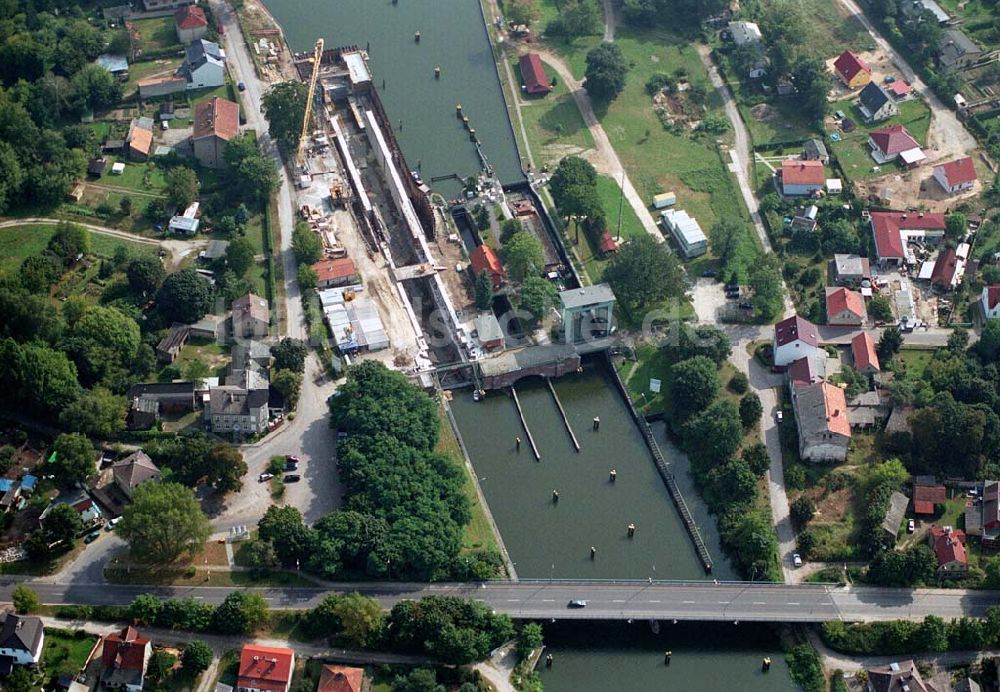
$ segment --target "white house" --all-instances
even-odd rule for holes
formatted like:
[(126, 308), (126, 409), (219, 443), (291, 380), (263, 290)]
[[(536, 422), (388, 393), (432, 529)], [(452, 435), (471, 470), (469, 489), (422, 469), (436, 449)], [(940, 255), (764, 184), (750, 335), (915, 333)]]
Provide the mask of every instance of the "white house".
[(708, 240), (697, 221), (688, 215), (684, 210), (669, 209), (661, 212), (662, 222), (676, 242), (684, 258), (688, 259), (705, 254), (708, 246)]
[(199, 39), (192, 42), (185, 50), (185, 61), (178, 70), (178, 74), (184, 77), (187, 82), (187, 89), (211, 88), (222, 86), (225, 82), (225, 54), (218, 44), (203, 39)]
[(789, 196), (810, 196), (823, 189), (826, 181), (823, 163), (818, 160), (783, 160), (779, 174), (781, 185), (781, 194)]
[(959, 158), (934, 167), (933, 176), (945, 191), (952, 194), (972, 189), (977, 179), (972, 157)]
[(39, 617), (19, 615), (9, 612), (0, 614), (0, 657), (8, 657), (15, 665), (34, 665), (38, 663), (42, 653), (44, 642), (44, 630), (42, 622)]
[(793, 362), (802, 358), (813, 357), (819, 352), (818, 331), (815, 325), (800, 316), (795, 315), (777, 323), (774, 329), (773, 350), (774, 366), (779, 367), (786, 367)]
[(888, 118), (898, 113), (898, 108), (894, 99), (876, 82), (869, 82), (860, 93), (858, 107), (867, 122), (877, 122)]
[(755, 22), (739, 21), (734, 21), (729, 23), (728, 28), (733, 40), (737, 46), (760, 43), (762, 39), (762, 35), (759, 27)]
[(995, 319), (1000, 318), (1000, 284), (997, 285), (985, 286), (982, 291), (980, 302), (984, 318), (987, 319)]

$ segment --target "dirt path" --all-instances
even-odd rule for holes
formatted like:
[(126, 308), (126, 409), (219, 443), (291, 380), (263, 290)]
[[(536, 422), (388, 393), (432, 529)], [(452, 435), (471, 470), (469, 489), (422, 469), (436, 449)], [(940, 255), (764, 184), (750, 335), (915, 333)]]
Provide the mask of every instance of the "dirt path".
[(587, 157), (598, 172), (622, 183), (626, 199), (635, 212), (646, 231), (658, 242), (663, 242), (664, 238), (657, 226), (645, 203), (634, 187), (624, 169), (616, 152), (611, 144), (603, 127), (594, 112), (588, 95), (581, 82), (577, 81), (560, 57), (547, 50), (539, 51), (542, 59), (555, 69), (571, 94), (594, 140), (595, 150), (593, 155)]
[(934, 150), (934, 156), (928, 156), (933, 159), (947, 159), (962, 156), (976, 149), (978, 145), (975, 139), (958, 119), (955, 113), (943, 103), (926, 85), (903, 58), (888, 41), (884, 39), (854, 0), (837, 0), (853, 17), (863, 25), (877, 45), (890, 56), (893, 63), (911, 85), (926, 101), (930, 107), (933, 115), (928, 135), (927, 148)]
[(85, 182), (85, 187), (111, 192), (128, 195), (133, 195), (151, 198), (166, 199), (166, 195), (115, 186), (89, 182)]
[[(120, 230), (87, 223), (73, 221), (74, 224), (83, 227), (92, 232), (104, 235), (113, 236), (136, 243), (160, 246), (160, 241), (139, 236)], [(68, 220), (48, 217), (28, 217), (0, 222), (0, 228), (6, 228), (34, 224), (57, 224)]]
[(605, 24), (603, 40), (610, 43), (614, 41), (618, 20), (614, 4), (614, 0), (603, 0), (604, 25)]

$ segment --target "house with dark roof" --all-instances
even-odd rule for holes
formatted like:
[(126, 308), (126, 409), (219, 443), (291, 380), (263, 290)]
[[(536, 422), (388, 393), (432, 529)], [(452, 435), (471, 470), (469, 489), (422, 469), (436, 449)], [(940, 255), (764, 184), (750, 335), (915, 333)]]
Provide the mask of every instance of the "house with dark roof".
[(159, 361), (166, 363), (172, 363), (177, 357), (190, 336), (190, 327), (187, 325), (176, 323), (170, 327), (167, 335), (159, 342), (156, 348), (156, 354)]
[(528, 53), (521, 56), (519, 60), (519, 67), (523, 84), (522, 88), (528, 95), (535, 96), (543, 96), (550, 92), (552, 88), (546, 75), (544, 69), (540, 56), (536, 53)]
[(841, 388), (824, 381), (809, 383), (791, 381), (792, 406), (799, 434), (799, 449), (801, 459), (809, 461), (845, 461), (851, 437), (851, 430), (848, 417), (846, 397)]
[(861, 57), (849, 50), (845, 50), (834, 62), (834, 70), (843, 83), (849, 88), (853, 90), (864, 86), (870, 82), (871, 78), (871, 69)]
[(320, 680), (316, 692), (361, 692), (364, 682), (364, 669), (361, 668), (327, 664), (322, 667), (320, 673)]
[(239, 386), (226, 385), (209, 388), (209, 401), (205, 409), (205, 423), (214, 433), (256, 434), (267, 432), (268, 412), (268, 389), (248, 390)]
[(913, 660), (900, 661), (883, 666), (878, 666), (866, 669), (868, 681), (867, 692), (937, 692), (933, 687), (924, 682)]
[(203, 39), (196, 39), (185, 50), (185, 60), (178, 70), (177, 75), (183, 77), (187, 81), (186, 89), (212, 88), (222, 86), (225, 82), (225, 54), (219, 44)]
[(939, 484), (925, 485), (918, 484), (914, 486), (913, 499), (913, 508), (914, 514), (921, 515), (933, 515), (935, 512), (935, 506), (946, 503), (947, 498), (945, 486)]
[(979, 683), (971, 678), (965, 678), (953, 686), (953, 692), (982, 692), (982, 688)]
[(980, 300), (980, 306), (984, 319), (995, 319), (1000, 318), (1000, 283), (994, 285), (984, 286), (982, 292)]
[(941, 40), (938, 47), (938, 63), (946, 71), (954, 71), (972, 65), (983, 57), (984, 51), (963, 32), (959, 29), (951, 28), (943, 30)]
[(131, 499), (136, 487), (148, 481), (158, 481), (160, 477), (160, 471), (149, 456), (143, 450), (138, 450), (124, 459), (113, 464), (112, 473), (115, 484), (127, 498)]
[(924, 212), (873, 211), (869, 216), (878, 260), (880, 265), (901, 265), (912, 262), (912, 253), (908, 252), (906, 245), (910, 240), (919, 239), (928, 242), (937, 242), (943, 237), (946, 226), (944, 214)]
[(100, 178), (108, 165), (108, 159), (105, 157), (91, 158), (88, 163), (87, 173), (88, 177), (96, 178)]
[(947, 526), (943, 527), (932, 526), (928, 532), (930, 545), (938, 561), (937, 576), (944, 578), (962, 578), (968, 575), (969, 568), (968, 559), (965, 547), (966, 535), (962, 530)]
[(193, 131), (191, 140), (195, 158), (204, 166), (212, 168), (221, 168), (225, 166), (225, 160), (223, 154), (226, 144), (239, 134), (239, 107), (236, 103), (216, 96), (195, 105)]
[(484, 271), (488, 272), (492, 279), (493, 290), (497, 291), (503, 286), (506, 280), (506, 271), (494, 250), (486, 244), (481, 244), (470, 253), (469, 259), (474, 278), (479, 276)]
[(188, 45), (194, 41), (204, 37), (208, 29), (208, 20), (203, 9), (195, 5), (191, 5), (178, 9), (174, 14), (175, 26), (178, 40), (181, 44)]
[(819, 351), (816, 356), (800, 358), (789, 365), (786, 370), (786, 377), (789, 382), (797, 382), (807, 384), (812, 384), (820, 381), (824, 379), (826, 375), (826, 355), (824, 351)]
[(834, 277), (836, 282), (841, 285), (858, 286), (862, 281), (871, 279), (871, 275), (870, 264), (868, 258), (857, 255), (849, 254), (834, 254)]
[(823, 163), (818, 160), (792, 160), (783, 160), (779, 173), (782, 194), (792, 196), (812, 195), (819, 191), (823, 190), (826, 181)]
[(127, 390), (126, 397), (129, 408), (126, 423), (129, 430), (141, 430), (151, 428), (163, 413), (182, 414), (193, 411), (195, 406), (194, 386), (192, 382), (180, 383), (146, 383), (134, 385)]
[(144, 678), (152, 652), (150, 639), (141, 635), (134, 627), (128, 626), (122, 630), (105, 636), (102, 642), (100, 681), (105, 688), (133, 692), (141, 692), (143, 688)]
[(903, 125), (897, 124), (870, 132), (868, 142), (872, 157), (878, 164), (884, 164), (900, 159), (906, 166), (915, 166), (926, 158), (918, 143)]
[(44, 644), (44, 629), (41, 619), (35, 616), (19, 615), (9, 612), (0, 613), (0, 667), (7, 667), (9, 673), (9, 665), (36, 665), (40, 660)]
[(982, 487), (981, 499), (974, 501), (965, 511), (965, 530), (966, 534), (980, 537), (984, 546), (989, 547), (996, 547), (1000, 541), (1000, 481), (992, 480), (985, 480)]
[(244, 338), (259, 339), (264, 338), (268, 335), (269, 327), (269, 302), (264, 298), (250, 293), (233, 300), (232, 305), (232, 313), (233, 335), (237, 338)]
[(931, 276), (931, 286), (947, 291), (954, 289), (960, 282), (964, 272), (965, 262), (958, 257), (955, 249), (949, 247), (940, 252), (934, 265)]
[(935, 166), (933, 170), (933, 176), (947, 194), (954, 194), (972, 189), (976, 182), (977, 176), (972, 158), (967, 156)]
[(871, 123), (886, 119), (898, 113), (898, 108), (895, 101), (882, 86), (875, 82), (869, 82), (859, 94), (858, 107), (866, 122)]
[(289, 648), (268, 647), (247, 644), (242, 648), (235, 689), (239, 692), (288, 692), (295, 665), (295, 653)]
[(826, 164), (829, 160), (829, 156), (828, 151), (823, 141), (818, 138), (813, 138), (806, 141), (803, 146), (802, 158), (805, 160), (814, 160)]
[(844, 287), (827, 287), (825, 291), (827, 324), (838, 326), (861, 326), (867, 321), (867, 315), (864, 300), (861, 294)]
[(815, 356), (819, 348), (818, 331), (815, 325), (797, 314), (775, 324), (773, 342), (773, 358), (775, 367), (784, 367), (801, 358)]
[(872, 375), (880, 372), (880, 365), (876, 350), (874, 341), (870, 335), (866, 332), (862, 331), (851, 339), (851, 349), (853, 361), (853, 366), (855, 370), (864, 374)]
[(883, 537), (885, 546), (890, 547), (895, 545), (902, 520), (905, 516), (906, 510), (909, 505), (909, 498), (905, 495), (899, 492), (893, 492), (889, 499), (889, 503), (882, 524)]

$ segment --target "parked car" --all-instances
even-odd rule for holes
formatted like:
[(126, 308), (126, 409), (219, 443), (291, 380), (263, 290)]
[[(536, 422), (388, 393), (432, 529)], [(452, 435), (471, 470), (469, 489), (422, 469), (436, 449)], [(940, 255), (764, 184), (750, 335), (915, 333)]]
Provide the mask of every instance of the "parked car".
[(286, 455), (286, 461), (290, 463), (296, 463), (296, 464), (300, 462), (300, 458), (298, 456), (294, 455)]
[(245, 82), (239, 80), (238, 85), (238, 89), (241, 93), (242, 92), (246, 90), (246, 86)]
[(284, 471), (292, 471), (297, 470), (298, 466), (297, 462), (287, 461), (284, 466)]
[(573, 599), (568, 602), (567, 607), (570, 608), (584, 608), (587, 604), (587, 600)]
[(109, 532), (113, 531), (116, 525), (121, 521), (122, 517), (117, 517), (108, 521), (105, 525), (105, 530)]
[(84, 544), (89, 544), (96, 540), (100, 537), (100, 530), (95, 530), (87, 535), (84, 539)]
[(799, 554), (795, 553), (792, 557), (793, 567), (798, 568), (802, 566), (802, 560)]
[(272, 478), (274, 477), (272, 473), (268, 473), (266, 472), (259, 475), (258, 480), (260, 482), (264, 482), (268, 481)]
[(300, 474), (289, 474), (284, 476), (284, 483), (292, 483), (300, 481)]
[(777, 409), (775, 413), (775, 419), (778, 424), (782, 423), (783, 421), (783, 412), (781, 409)]
[(907, 532), (911, 534), (915, 532), (915, 520), (911, 518), (911, 519), (908, 520), (907, 525)]

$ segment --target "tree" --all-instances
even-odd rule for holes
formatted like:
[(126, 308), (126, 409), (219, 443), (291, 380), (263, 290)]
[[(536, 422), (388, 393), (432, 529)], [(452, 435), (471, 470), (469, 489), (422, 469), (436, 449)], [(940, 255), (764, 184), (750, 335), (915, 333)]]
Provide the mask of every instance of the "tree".
[(119, 202), (119, 209), (122, 215), (127, 216), (131, 216), (134, 206), (132, 198), (129, 196), (123, 196)]
[(696, 327), (692, 327), (685, 322), (678, 325), (673, 325), (667, 339), (662, 347), (665, 354), (671, 361), (680, 361), (699, 355), (709, 357), (718, 367), (728, 359), (732, 351), (731, 342), (727, 334), (720, 329), (712, 325), (700, 325)]
[(286, 402), (286, 409), (290, 411), (295, 409), (301, 389), (302, 381), (302, 374), (289, 370), (275, 370), (271, 376), (270, 385), (276, 390), (282, 394)]
[(134, 491), (132, 502), (125, 509), (117, 533), (129, 544), (132, 554), (142, 562), (157, 564), (165, 564), (173, 561), (186, 552), (194, 552), (204, 544), (210, 534), (209, 524), (192, 490), (178, 483), (143, 483)]
[(307, 88), (305, 84), (297, 80), (280, 83), (272, 87), (263, 97), (263, 110), (269, 122), (269, 134), (286, 155), (296, 151), (301, 133), (307, 98)]
[[(296, 273), (297, 281), (301, 290), (306, 291), (310, 289), (316, 288), (318, 281), (318, 275), (311, 265), (302, 264), (298, 266)], [(242, 293), (236, 293), (229, 299), (234, 299)]]
[(806, 496), (801, 496), (791, 503), (790, 510), (790, 517), (795, 525), (802, 528), (812, 519), (815, 514), (815, 505), (813, 501)]
[(37, 594), (23, 583), (19, 583), (14, 588), (12, 592), (11, 598), (16, 611), (20, 614), (29, 614), (36, 611), (41, 605), (40, 600)]
[(33, 673), (29, 670), (27, 666), (15, 665), (12, 671), (4, 680), (4, 688), (6, 692), (30, 692), (36, 688)]
[(986, 559), (984, 568), (985, 574), (985, 580), (984, 584), (985, 588), (995, 590), (1000, 588), (1000, 556), (995, 556)]
[(745, 429), (750, 429), (754, 426), (759, 423), (763, 412), (763, 408), (759, 396), (754, 392), (749, 392), (740, 399), (739, 410), (741, 421)]
[(591, 97), (600, 101), (610, 101), (619, 95), (624, 88), (627, 74), (629, 67), (621, 48), (615, 43), (602, 43), (589, 51), (586, 57), (586, 68), (584, 86)]
[(165, 650), (158, 649), (153, 651), (150, 657), (146, 672), (144, 677), (151, 681), (162, 681), (167, 675), (173, 667), (177, 660), (174, 655)]
[[(11, 357), (4, 361), (12, 364), (9, 371), (13, 381), (8, 380), (16, 389), (19, 400), (29, 411), (54, 418), (70, 403), (76, 399), (80, 391), (75, 364), (64, 353), (39, 344), (27, 344), (20, 346), (9, 340), (10, 351), (5, 351), (3, 342), (0, 342), (0, 353), (9, 353)], [(0, 373), (0, 382), (4, 378)]]
[(287, 506), (280, 507), (272, 505), (267, 510), (258, 525), (258, 534), (261, 540), (269, 541), (274, 547), (281, 565), (294, 568), (297, 564), (305, 562), (316, 543), (316, 534), (304, 523), (301, 513), (295, 507)]
[(730, 379), (727, 387), (733, 392), (741, 395), (747, 392), (749, 387), (749, 379), (746, 374), (741, 371), (737, 371)]
[(798, 99), (802, 106), (802, 112), (814, 122), (821, 122), (827, 113), (828, 104), (827, 95), (831, 86), (831, 80), (830, 75), (823, 61), (813, 56), (802, 56), (797, 59), (792, 67), (792, 77), (796, 90)]
[(556, 303), (558, 299), (558, 290), (552, 282), (540, 276), (531, 276), (524, 281), (520, 291), (519, 307), (529, 312), (535, 320), (541, 320), (548, 308)]
[(54, 442), (53, 449), (56, 459), (52, 462), (53, 472), (61, 483), (68, 484), (84, 481), (96, 471), (94, 448), (86, 436), (78, 433), (65, 433), (58, 436)]
[(231, 591), (217, 608), (213, 617), (212, 626), (214, 630), (224, 634), (239, 635), (250, 635), (266, 623), (269, 618), (267, 604), (261, 594), (242, 591)]
[(684, 273), (675, 255), (670, 252), (665, 243), (658, 243), (646, 233), (623, 245), (605, 269), (603, 278), (610, 286), (620, 304), (635, 319), (642, 317), (639, 313), (656, 306), (669, 298), (682, 295), (685, 284)]
[(349, 645), (359, 648), (365, 648), (378, 639), (377, 635), (384, 625), (381, 605), (375, 599), (356, 593), (351, 593), (339, 599), (332, 609), (341, 623), (343, 637)]
[(885, 322), (893, 320), (892, 308), (888, 298), (880, 294), (872, 297), (868, 303), (868, 313), (874, 320)]
[[(500, 241), (503, 245), (516, 233), (524, 230), (523, 225), (518, 219), (513, 218), (511, 219), (504, 219), (501, 223)], [(551, 182), (550, 184), (550, 191), (551, 189)]]
[(542, 645), (543, 637), (543, 633), (542, 626), (538, 623), (534, 622), (530, 622), (523, 625), (518, 633), (517, 640), (517, 651), (519, 660), (526, 660), (531, 653)]
[(820, 235), (822, 251), (828, 255), (839, 253), (844, 254), (855, 254), (859, 252), (860, 243), (857, 232), (850, 222), (844, 219), (839, 219), (823, 224), (820, 228)]
[(593, 219), (602, 218), (604, 214), (597, 190), (597, 173), (593, 165), (584, 159), (577, 156), (567, 156), (560, 161), (549, 183), (549, 188), (559, 212), (563, 217), (576, 216), (585, 216)]
[(153, 294), (160, 288), (166, 276), (166, 271), (160, 258), (155, 255), (143, 253), (129, 260), (125, 272), (130, 288), (139, 295)]
[(192, 640), (184, 648), (182, 656), (182, 664), (184, 669), (192, 675), (196, 675), (207, 669), (211, 664), (214, 658), (214, 654), (211, 648), (207, 644), (200, 640)]
[(956, 213), (949, 215), (946, 219), (946, 235), (950, 238), (957, 240), (963, 240), (968, 230), (968, 220), (965, 214), (961, 213)]
[(121, 101), (122, 95), (122, 84), (108, 71), (96, 64), (89, 64), (83, 66), (70, 80), (71, 93), (70, 100), (77, 112), (111, 107)]
[(477, 275), (475, 283), (475, 304), (478, 310), (488, 310), (492, 304), (493, 292), (493, 283), (491, 274), (485, 268)]
[(165, 176), (166, 184), (164, 190), (170, 201), (180, 209), (186, 208), (196, 200), (198, 195), (199, 182), (196, 173), (191, 169), (184, 166), (178, 166), (169, 170)]
[(70, 543), (84, 528), (82, 520), (79, 514), (70, 504), (64, 503), (54, 505), (45, 518), (43, 529), (49, 543), (65, 542)]
[(946, 622), (940, 617), (933, 615), (928, 615), (920, 625), (917, 630), (914, 636), (914, 642), (917, 651), (946, 651), (948, 647), (948, 627)]
[(750, 272), (749, 284), (753, 290), (751, 301), (756, 316), (763, 321), (770, 321), (779, 315), (783, 307), (784, 291), (780, 273), (779, 260), (772, 254), (766, 254), (759, 257)]
[(271, 355), (273, 359), (272, 366), (274, 370), (290, 370), (301, 374), (305, 369), (305, 360), (309, 350), (303, 341), (289, 337), (285, 337), (271, 348)]
[(137, 595), (128, 607), (128, 616), (133, 622), (143, 625), (151, 625), (157, 621), (163, 608), (163, 603), (160, 598), (152, 594), (145, 593)]
[(391, 645), (398, 650), (425, 654), (444, 663), (463, 664), (486, 657), (493, 648), (511, 638), (514, 632), (509, 616), (494, 614), (486, 604), (474, 600), (443, 596), (430, 596), (417, 601), (402, 601), (392, 608), (386, 629)]
[(738, 448), (743, 436), (743, 428), (736, 405), (730, 400), (721, 400), (715, 402), (689, 420), (683, 427), (685, 447), (695, 468), (705, 469), (722, 463), (731, 458)]
[(956, 327), (949, 336), (946, 348), (950, 351), (957, 353), (962, 353), (968, 348), (970, 337), (968, 330), (961, 327)]
[(704, 356), (696, 356), (674, 364), (670, 369), (669, 397), (673, 415), (680, 420), (685, 420), (706, 408), (714, 399), (718, 391), (719, 385), (716, 366), (710, 359)]
[(86, 254), (90, 251), (91, 243), (89, 231), (82, 227), (68, 222), (60, 222), (56, 231), (50, 239), (47, 247), (52, 253), (63, 261), (64, 265), (68, 266), (75, 262), (78, 256)]
[(559, 16), (549, 22), (545, 28), (545, 33), (554, 36), (564, 36), (568, 38), (573, 38), (598, 33), (601, 21), (601, 11), (596, 0), (568, 0), (559, 6)]
[(762, 477), (769, 471), (771, 460), (767, 448), (762, 442), (756, 442), (742, 450), (741, 457), (748, 465), (752, 472), (758, 477)]
[(445, 686), (437, 683), (435, 671), (428, 668), (415, 668), (404, 674), (397, 675), (394, 679), (392, 685), (393, 692), (445, 692)]
[(517, 25), (521, 24), (525, 25), (529, 25), (537, 21), (542, 16), (535, 0), (508, 0), (504, 3), (506, 18), (510, 23)]
[(256, 252), (252, 244), (244, 237), (239, 237), (231, 240), (226, 250), (226, 258), (227, 266), (239, 277), (243, 277), (250, 268), (254, 265), (255, 261)]
[(131, 362), (137, 353), (141, 342), (139, 326), (134, 319), (116, 308), (93, 305), (86, 308), (75, 323), (68, 337), (61, 346), (72, 357), (77, 366), (83, 384), (91, 384), (102, 381), (115, 382), (116, 375), (126, 372), (126, 365)]
[(255, 538), (245, 543), (241, 550), (241, 554), (244, 561), (251, 570), (258, 574), (264, 573), (278, 566), (278, 560), (276, 552), (271, 542)]
[(124, 397), (116, 395), (101, 386), (85, 392), (75, 401), (65, 407), (59, 417), (61, 427), (69, 431), (82, 433), (88, 436), (107, 439), (116, 436), (124, 430), (127, 411), (127, 403)]
[(48, 293), (49, 289), (62, 273), (63, 269), (61, 265), (55, 258), (48, 254), (27, 256), (20, 266), (18, 275), (21, 286), (30, 293)]
[(876, 348), (878, 356), (881, 362), (885, 363), (891, 360), (893, 356), (899, 352), (903, 343), (903, 336), (899, 329), (892, 325), (884, 330), (879, 340)]
[(313, 264), (319, 261), (322, 256), (323, 247), (322, 242), (318, 234), (312, 231), (309, 226), (303, 223), (297, 223), (293, 231), (292, 246), (293, 253), (296, 259), (299, 264)]
[(167, 276), (157, 295), (157, 308), (168, 322), (176, 321), (187, 324), (197, 321), (207, 313), (212, 305), (212, 292), (210, 283), (192, 268), (186, 268)]
[(514, 234), (504, 248), (505, 262), (508, 274), (516, 283), (521, 283), (529, 276), (539, 275), (544, 266), (544, 257), (542, 245), (536, 236), (525, 231)]
[(242, 479), (248, 471), (248, 467), (239, 449), (223, 442), (212, 447), (205, 460), (205, 481), (213, 485), (219, 493), (237, 492), (242, 489)]
[(742, 269), (746, 259), (745, 255), (747, 251), (747, 230), (745, 224), (734, 217), (721, 217), (712, 227), (709, 234), (713, 254), (719, 259), (723, 274), (727, 276)]

